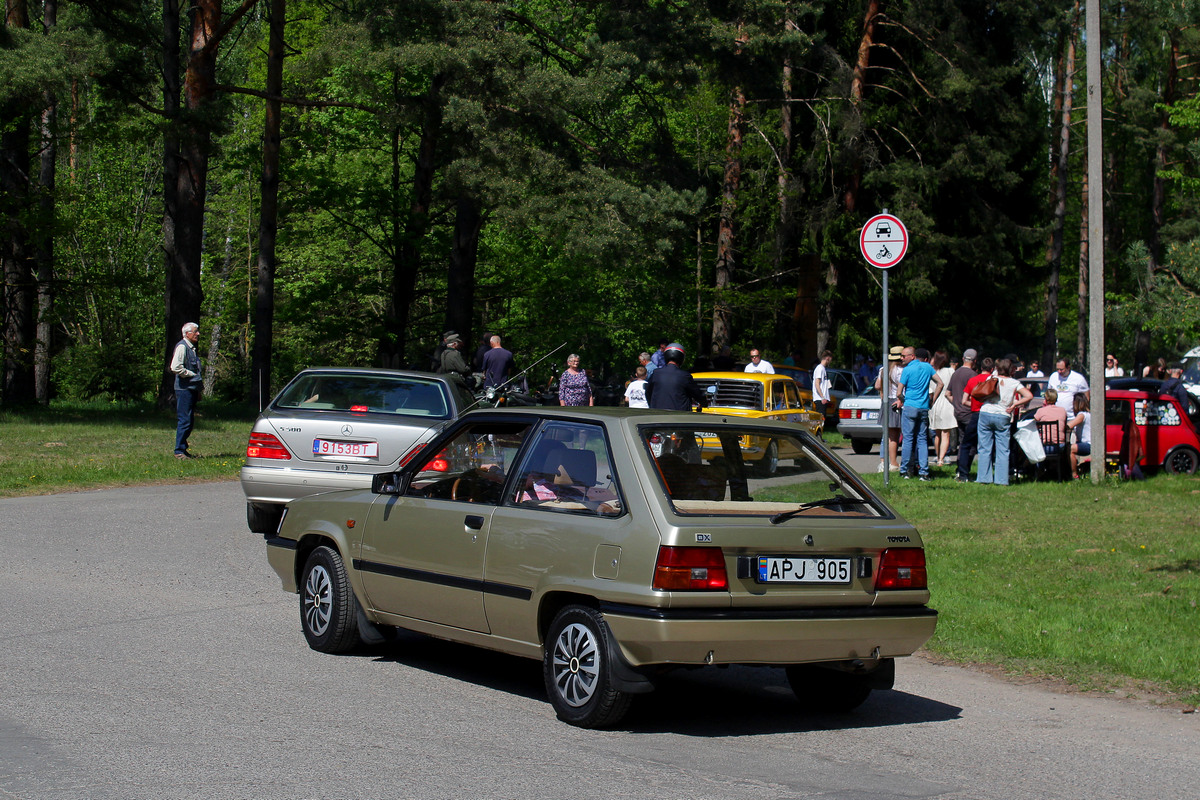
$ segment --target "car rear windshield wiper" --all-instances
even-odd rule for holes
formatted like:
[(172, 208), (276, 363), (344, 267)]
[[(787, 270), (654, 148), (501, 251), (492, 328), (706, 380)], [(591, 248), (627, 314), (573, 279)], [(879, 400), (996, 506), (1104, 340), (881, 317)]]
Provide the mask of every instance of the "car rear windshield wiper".
[(867, 501), (840, 496), (836, 496), (802, 504), (794, 509), (776, 514), (769, 518), (771, 523), (777, 525), (813, 508), (824, 507), (839, 507), (845, 505), (865, 505)]

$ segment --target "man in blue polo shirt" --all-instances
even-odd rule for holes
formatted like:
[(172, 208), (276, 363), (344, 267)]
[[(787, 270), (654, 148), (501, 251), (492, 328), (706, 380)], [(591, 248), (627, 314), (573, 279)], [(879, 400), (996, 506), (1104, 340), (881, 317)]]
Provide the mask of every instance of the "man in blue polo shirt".
[(901, 373), (897, 390), (897, 397), (902, 406), (901, 428), (902, 438), (901, 476), (907, 478), (918, 472), (920, 481), (926, 482), (930, 480), (928, 468), (928, 428), (931, 397), (939, 396), (943, 389), (943, 383), (929, 363), (930, 354), (925, 348), (905, 348), (902, 358), (906, 363)]

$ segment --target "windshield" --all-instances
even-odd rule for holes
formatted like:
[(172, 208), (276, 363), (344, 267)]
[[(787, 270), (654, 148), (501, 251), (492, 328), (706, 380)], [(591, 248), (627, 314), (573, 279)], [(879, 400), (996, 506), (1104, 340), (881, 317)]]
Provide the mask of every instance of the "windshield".
[(448, 400), (441, 384), (435, 381), (426, 381), (411, 377), (376, 374), (309, 373), (299, 376), (283, 390), (273, 404), (275, 408), (362, 413), (377, 413), (438, 418), (447, 418), (451, 416)]
[(686, 427), (646, 426), (640, 429), (641, 440), (674, 511), (681, 515), (744, 515), (774, 518), (777, 523), (799, 517), (882, 517), (891, 513), (856, 476), (805, 433), (787, 433), (748, 426), (722, 424), (706, 428), (702, 423)]
[(1183, 359), (1184, 370), (1182, 379), (1185, 384), (1200, 384), (1200, 355), (1196, 356), (1188, 356)]

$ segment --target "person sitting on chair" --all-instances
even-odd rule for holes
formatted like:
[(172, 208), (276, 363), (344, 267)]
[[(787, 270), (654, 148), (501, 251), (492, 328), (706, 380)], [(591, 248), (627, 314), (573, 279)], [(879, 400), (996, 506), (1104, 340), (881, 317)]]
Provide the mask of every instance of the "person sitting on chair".
[(1066, 438), (1068, 415), (1065, 409), (1057, 405), (1057, 390), (1048, 388), (1045, 393), (1045, 404), (1037, 409), (1034, 415), (1035, 422), (1057, 422), (1057, 433), (1052, 442), (1042, 442), (1047, 453), (1054, 453), (1063, 444)]

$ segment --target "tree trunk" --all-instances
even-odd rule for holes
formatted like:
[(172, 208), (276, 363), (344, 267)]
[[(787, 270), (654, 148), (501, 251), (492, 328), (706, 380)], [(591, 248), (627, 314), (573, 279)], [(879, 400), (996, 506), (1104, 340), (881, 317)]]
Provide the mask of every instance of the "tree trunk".
[(1058, 354), (1057, 331), (1059, 304), (1060, 277), (1067, 199), (1067, 184), (1070, 148), (1070, 128), (1072, 112), (1076, 29), (1078, 24), (1078, 2), (1076, 2), (1073, 16), (1067, 34), (1068, 38), (1061, 75), (1061, 84), (1055, 88), (1060, 90), (1062, 99), (1059, 132), (1059, 145), (1055, 164), (1056, 176), (1054, 187), (1054, 207), (1051, 230), (1051, 239), (1046, 251), (1047, 277), (1042, 352), (1042, 363), (1049, 365), (1055, 364)]
[[(478, 242), (483, 220), (477, 201), (470, 196), (464, 195), (457, 199), (454, 233), (448, 268), (447, 289), (446, 330), (457, 330), (464, 342), (469, 343), (474, 341), (471, 331), (475, 289), (475, 271), (477, 262)], [(469, 360), (471, 353), (467, 352), (464, 356)]]
[[(1151, 222), (1147, 245), (1148, 255), (1146, 266), (1147, 274), (1146, 285), (1151, 286), (1161, 262), (1161, 229), (1165, 222), (1166, 182), (1160, 172), (1168, 166), (1168, 149), (1170, 137), (1170, 119), (1166, 108), (1175, 102), (1180, 52), (1177, 30), (1172, 30), (1169, 37), (1167, 73), (1160, 100), (1163, 108), (1161, 112), (1155, 157), (1155, 169), (1151, 197)], [(1151, 331), (1143, 328), (1136, 337), (1135, 350), (1135, 364), (1148, 363)]]
[(257, 260), (257, 287), (254, 322), (254, 341), (251, 372), (252, 380), (251, 394), (261, 409), (272, 395), (271, 369), (273, 348), (274, 282), (277, 264), (276, 255), (279, 180), (282, 78), (285, 49), (284, 31), (287, 0), (271, 0), (269, 8), (269, 36), (265, 90), (267, 94), (264, 125), (260, 212)]
[(169, 370), (169, 363), (182, 330), (173, 324), (175, 285), (180, 271), (176, 239), (177, 199), (180, 151), (178, 124), (181, 101), (180, 66), (180, 0), (163, 0), (163, 112), (167, 121), (163, 145), (163, 241), (165, 282), (164, 291), (164, 321), (165, 335), (163, 371), (160, 381), (158, 400), (160, 406), (168, 406), (173, 396), (173, 376)]
[[(441, 89), (445, 83), (445, 76), (437, 75), (423, 98), (423, 117), (421, 137), (413, 170), (413, 184), (407, 217), (403, 225), (400, 204), (402, 178), (400, 143), (402, 132), (399, 126), (394, 130), (392, 160), (392, 227), (393, 257), (392, 291), (384, 317), (384, 333), (379, 344), (380, 366), (395, 368), (404, 367), (408, 324), (420, 263), (423, 240), (428, 230), (433, 183), (436, 171), (436, 148), (443, 116)], [(394, 83), (399, 93), (398, 76)]]
[[(793, 116), (792, 109), (793, 63), (790, 53), (783, 59), (781, 84), (782, 96), (780, 126), (781, 141), (777, 167), (777, 195), (778, 217), (776, 222), (774, 264), (775, 284), (777, 289), (783, 289), (785, 275), (790, 271), (795, 262), (795, 238), (794, 188), (792, 180), (791, 169), (794, 147)], [(800, 342), (793, 321), (781, 304), (777, 313), (777, 325), (781, 339), (786, 339), (788, 352), (800, 350)], [(797, 30), (788, 7), (789, 18), (784, 20), (785, 33)]]
[[(4, 359), (2, 397), (5, 404), (23, 404), (35, 400), (34, 355), (36, 332), (36, 292), (33, 251), (29, 239), (29, 232), (22, 219), (27, 216), (30, 199), (30, 130), (32, 122), (32, 112), (24, 102), (12, 101), (0, 108), (0, 215), (0, 262), (4, 273), (3, 323)], [(25, 0), (9, 0), (6, 7), (5, 27), (28, 29), (29, 22)]]
[[(737, 204), (737, 195), (741, 177), (741, 156), (744, 134), (746, 97), (742, 88), (738, 85), (730, 91), (730, 106), (727, 133), (726, 156), (718, 230), (715, 278), (715, 290), (711, 347), (715, 353), (731, 343), (731, 312), (728, 295), (736, 265), (735, 236), (735, 222), (734, 217)], [(743, 25), (739, 23), (738, 55), (746, 41)]]
[[(44, 95), (44, 106), (41, 119), (41, 151), (39, 177), (39, 194), (42, 224), (37, 247), (37, 314), (34, 365), (35, 396), (38, 402), (44, 404), (49, 403), (52, 344), (52, 324), (54, 272), (54, 234), (57, 143), (57, 96), (48, 90)], [(57, 0), (43, 0), (43, 29), (49, 34), (57, 23)]]

